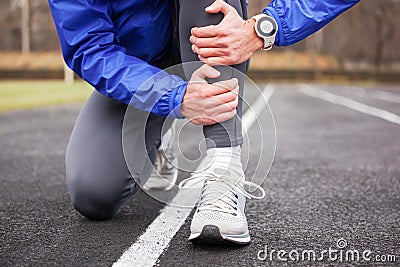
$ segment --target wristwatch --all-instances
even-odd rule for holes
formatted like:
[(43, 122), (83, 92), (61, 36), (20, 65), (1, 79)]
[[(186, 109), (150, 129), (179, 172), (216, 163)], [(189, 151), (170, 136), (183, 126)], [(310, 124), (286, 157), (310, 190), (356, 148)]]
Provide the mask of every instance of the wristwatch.
[(275, 41), (276, 34), (278, 30), (278, 25), (274, 18), (269, 16), (265, 14), (260, 14), (252, 17), (255, 21), (255, 30), (257, 35), (264, 40), (264, 45), (262, 49), (265, 50), (270, 50), (272, 47)]

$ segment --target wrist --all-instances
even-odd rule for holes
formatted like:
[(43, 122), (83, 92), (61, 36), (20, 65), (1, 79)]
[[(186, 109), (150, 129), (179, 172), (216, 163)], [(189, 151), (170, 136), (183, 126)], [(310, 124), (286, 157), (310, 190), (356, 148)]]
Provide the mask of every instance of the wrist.
[(252, 43), (254, 47), (253, 51), (257, 51), (262, 49), (264, 46), (264, 40), (260, 37), (257, 34), (255, 30), (255, 23), (256, 23), (255, 19), (251, 18), (246, 21), (246, 22), (248, 29), (251, 35), (251, 43)]
[(184, 100), (184, 97), (186, 93), (188, 83), (184, 82), (174, 89), (170, 97), (169, 107), (170, 109), (170, 116), (174, 118), (182, 119), (186, 117), (182, 114), (182, 104)]

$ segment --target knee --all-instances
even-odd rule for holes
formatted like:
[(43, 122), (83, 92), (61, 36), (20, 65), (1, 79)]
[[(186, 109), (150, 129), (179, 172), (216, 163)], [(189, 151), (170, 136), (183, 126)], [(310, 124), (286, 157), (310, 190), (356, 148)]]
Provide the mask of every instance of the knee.
[(87, 218), (91, 220), (107, 220), (112, 218), (117, 212), (119, 208), (121, 200), (118, 198), (118, 194), (111, 188), (106, 188), (106, 186), (102, 186), (97, 183), (93, 180), (87, 179), (83, 179), (83, 177), (75, 177), (67, 176), (67, 181), (68, 189), (70, 196), (72, 204), (77, 211), (81, 214)]
[(98, 196), (93, 196), (93, 194), (84, 190), (76, 189), (78, 190), (70, 190), (70, 195), (72, 204), (77, 211), (81, 214), (87, 218), (91, 220), (107, 220), (112, 218), (116, 213), (118, 209), (114, 203), (108, 202), (108, 204), (106, 199), (102, 199)]

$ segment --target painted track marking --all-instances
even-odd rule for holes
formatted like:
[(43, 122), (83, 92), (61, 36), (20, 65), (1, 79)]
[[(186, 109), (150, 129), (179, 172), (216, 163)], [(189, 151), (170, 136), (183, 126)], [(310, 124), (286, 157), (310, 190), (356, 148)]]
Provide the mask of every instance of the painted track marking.
[(387, 102), (400, 103), (400, 95), (394, 93), (383, 91), (372, 89), (367, 89), (359, 87), (353, 86), (347, 86), (345, 87), (351, 90), (346, 90), (347, 93), (352, 93), (357, 96), (372, 99), (387, 101)]
[(395, 124), (400, 124), (400, 116), (397, 115), (388, 111), (370, 106), (353, 100), (345, 97), (333, 94), (324, 90), (320, 89), (307, 85), (301, 85), (299, 91), (302, 93), (312, 97), (321, 99), (331, 103), (343, 106), (353, 110), (355, 110), (365, 114), (379, 118)]

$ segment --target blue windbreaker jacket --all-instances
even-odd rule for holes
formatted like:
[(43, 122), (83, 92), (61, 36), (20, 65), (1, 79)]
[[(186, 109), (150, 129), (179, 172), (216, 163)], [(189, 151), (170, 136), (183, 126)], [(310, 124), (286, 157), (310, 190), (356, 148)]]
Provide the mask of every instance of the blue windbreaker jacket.
[[(170, 0), (126, 0), (116, 1), (94, 0), (48, 0), (59, 37), (65, 61), (70, 68), (104, 95), (144, 111), (150, 112), (162, 116), (166, 116), (171, 113), (171, 117), (182, 118), (179, 107), (186, 91), (187, 82), (176, 76), (168, 74), (153, 66), (158, 61), (164, 56), (171, 39), (172, 32)], [(287, 46), (301, 40), (318, 30), (341, 13), (355, 4), (360, 0), (272, 0), (263, 12), (275, 18), (279, 25), (279, 30), (275, 44), (279, 46)]]

